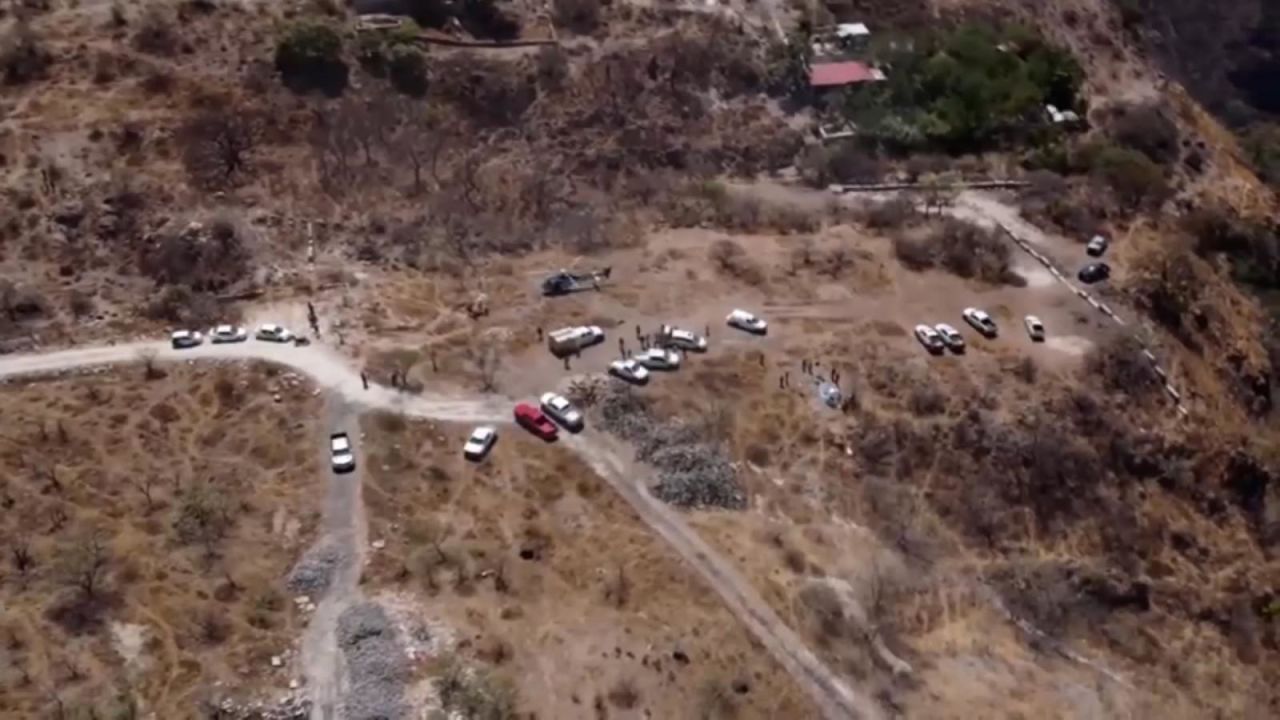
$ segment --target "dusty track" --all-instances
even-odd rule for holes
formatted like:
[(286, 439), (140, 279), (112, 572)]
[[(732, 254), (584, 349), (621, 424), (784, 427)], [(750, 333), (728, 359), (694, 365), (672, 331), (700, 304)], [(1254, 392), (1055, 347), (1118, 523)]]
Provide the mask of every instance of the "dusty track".
[[(366, 391), (358, 373), (343, 356), (321, 346), (292, 347), (251, 341), (227, 345), (208, 345), (177, 351), (162, 342), (142, 342), (0, 358), (0, 378), (57, 373), (94, 366), (140, 362), (151, 356), (157, 362), (254, 359), (285, 365), (307, 375), (335, 396), (331, 402), (347, 404), (351, 412), (375, 408), (419, 417), (458, 422), (506, 422), (510, 417), (509, 399), (407, 394), (373, 384)], [(689, 563), (720, 596), (730, 610), (810, 695), (828, 718), (877, 718), (881, 715), (872, 701), (854, 692), (818, 659), (725, 559), (695, 533), (680, 516), (649, 494), (642, 478), (628, 477), (622, 460), (588, 434), (566, 440), (565, 445), (582, 456), (633, 507), (639, 516)], [(317, 718), (330, 718), (341, 691), (340, 663), (336, 656), (335, 637), (323, 620), (331, 610), (334, 618), (357, 589), (363, 518), (354, 482), (332, 484), (326, 507), (327, 534), (359, 547), (339, 574), (334, 587), (312, 623), (320, 623), (303, 643)]]

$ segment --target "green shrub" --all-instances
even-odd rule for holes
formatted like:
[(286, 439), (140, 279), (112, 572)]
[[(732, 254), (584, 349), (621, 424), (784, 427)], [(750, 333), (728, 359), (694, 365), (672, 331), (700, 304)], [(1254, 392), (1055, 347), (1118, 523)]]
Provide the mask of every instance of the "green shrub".
[(398, 45), (391, 48), (388, 59), (388, 76), (393, 86), (401, 92), (409, 95), (418, 96), (425, 94), (427, 87), (427, 68), (425, 55), (417, 48), (407, 45)]
[(1094, 174), (1108, 185), (1122, 205), (1130, 209), (1161, 204), (1171, 193), (1171, 189), (1162, 169), (1148, 157), (1136, 150), (1108, 145), (1093, 149), (1090, 153), (1090, 166)]
[(340, 90), (346, 83), (346, 67), (342, 57), (343, 48), (342, 39), (337, 30), (326, 23), (314, 21), (302, 21), (291, 26), (278, 41), (275, 54), (275, 64), (286, 84), (296, 89), (336, 88)]

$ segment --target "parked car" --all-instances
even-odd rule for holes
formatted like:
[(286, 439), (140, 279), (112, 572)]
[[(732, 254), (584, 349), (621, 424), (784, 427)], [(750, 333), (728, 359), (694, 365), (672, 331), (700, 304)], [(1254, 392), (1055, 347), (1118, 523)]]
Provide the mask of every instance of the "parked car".
[(230, 325), (218, 325), (209, 331), (210, 341), (215, 344), (241, 342), (247, 340), (247, 332), (243, 327)]
[(497, 436), (496, 428), (490, 426), (481, 426), (474, 429), (464, 445), (463, 452), (465, 458), (477, 462), (485, 458), (496, 442)]
[(203, 342), (203, 338), (202, 334), (196, 331), (186, 330), (176, 330), (171, 335), (171, 344), (174, 349), (180, 349), (194, 347), (199, 345)]
[(673, 370), (678, 369), (681, 363), (681, 357), (678, 351), (666, 348), (651, 348), (635, 356), (636, 360), (645, 367), (651, 370)]
[(612, 361), (609, 366), (609, 373), (626, 381), (636, 384), (646, 384), (649, 378), (649, 370), (634, 359)]
[(931, 353), (941, 353), (945, 348), (945, 343), (939, 333), (931, 326), (924, 324), (920, 324), (915, 327), (914, 331), (915, 335), (921, 344)]
[(558, 428), (541, 410), (531, 404), (519, 403), (514, 407), (514, 415), (516, 423), (538, 437), (548, 442), (556, 440), (558, 436)]
[(984, 311), (980, 309), (972, 307), (968, 307), (963, 310), (962, 315), (965, 321), (977, 331), (987, 337), (995, 337), (998, 333), (997, 327), (993, 319)]
[(355, 460), (353, 451), (348, 434), (339, 432), (332, 434), (330, 439), (331, 463), (333, 471), (343, 473), (352, 471), (355, 467)]
[(1110, 275), (1110, 267), (1105, 263), (1095, 263), (1084, 266), (1078, 273), (1078, 277), (1080, 281), (1086, 284), (1093, 284), (1108, 279)]
[(577, 432), (582, 429), (584, 422), (581, 412), (577, 409), (564, 397), (555, 393), (549, 392), (542, 395), (540, 399), (540, 407), (543, 412), (568, 430)]
[(953, 327), (946, 323), (942, 323), (935, 326), (935, 329), (945, 345), (954, 352), (959, 353), (964, 353), (966, 346), (963, 336)]
[(660, 331), (660, 340), (664, 345), (687, 351), (698, 352), (705, 352), (707, 348), (707, 339), (690, 331), (663, 324)]
[(753, 334), (762, 335), (767, 333), (768, 326), (767, 322), (751, 313), (740, 309), (735, 309), (727, 316), (726, 320), (728, 325)]
[(258, 328), (255, 334), (256, 339), (263, 341), (283, 343), (289, 343), (294, 340), (294, 336), (291, 331), (281, 326), (274, 324), (262, 324)]
[(547, 335), (548, 346), (552, 353), (558, 356), (568, 355), (590, 346), (603, 342), (605, 338), (604, 330), (597, 326), (578, 326), (553, 330)]
[(1041, 320), (1037, 316), (1029, 315), (1023, 320), (1029, 336), (1035, 342), (1043, 342), (1045, 338), (1045, 328)]
[(1109, 246), (1109, 241), (1101, 235), (1096, 235), (1086, 244), (1086, 251), (1089, 256), (1096, 257), (1100, 257), (1105, 253)]

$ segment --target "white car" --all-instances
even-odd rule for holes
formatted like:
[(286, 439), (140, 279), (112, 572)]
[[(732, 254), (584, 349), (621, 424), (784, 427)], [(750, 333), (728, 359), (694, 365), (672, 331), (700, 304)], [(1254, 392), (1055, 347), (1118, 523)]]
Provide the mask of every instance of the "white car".
[(230, 325), (218, 325), (209, 331), (210, 341), (215, 344), (241, 342), (247, 340), (247, 331), (242, 327)]
[(564, 397), (555, 393), (549, 392), (540, 396), (540, 406), (543, 412), (568, 430), (575, 431), (582, 429), (584, 423), (582, 414)]
[(258, 328), (254, 336), (259, 340), (271, 342), (286, 343), (292, 342), (294, 336), (288, 329), (278, 325), (272, 324), (262, 324)]
[(993, 319), (983, 310), (971, 307), (963, 309), (962, 315), (965, 321), (980, 333), (987, 337), (995, 337), (998, 331), (997, 327)]
[(1109, 245), (1109, 241), (1102, 235), (1096, 235), (1086, 244), (1086, 251), (1089, 256), (1096, 257), (1102, 256), (1106, 251)]
[(751, 313), (740, 309), (735, 309), (727, 316), (726, 321), (729, 326), (751, 333), (762, 335), (767, 333), (768, 326), (767, 322)]
[(1029, 315), (1025, 317), (1024, 324), (1031, 339), (1036, 342), (1043, 342), (1045, 338), (1045, 328), (1041, 320), (1037, 316)]
[(496, 442), (497, 436), (496, 428), (489, 426), (481, 426), (474, 429), (464, 445), (463, 452), (465, 458), (472, 461), (479, 461), (485, 458)]
[(945, 323), (941, 323), (935, 326), (935, 328), (945, 345), (953, 351), (959, 353), (965, 352), (965, 342), (963, 336), (953, 327)]
[(346, 433), (333, 433), (330, 441), (331, 459), (331, 464), (334, 471), (339, 472), (349, 472), (355, 469), (355, 459), (351, 443)]
[(666, 345), (687, 351), (698, 352), (705, 352), (707, 348), (707, 339), (690, 331), (663, 324), (660, 335)]
[(202, 334), (196, 331), (186, 330), (178, 330), (171, 333), (171, 344), (174, 349), (178, 349), (194, 347), (199, 345), (203, 342), (203, 338)]
[(651, 348), (635, 356), (636, 360), (645, 367), (652, 370), (675, 370), (679, 368), (681, 363), (681, 357), (678, 351), (665, 348)]
[(609, 366), (609, 373), (626, 381), (636, 384), (643, 384), (647, 383), (650, 374), (648, 369), (642, 365), (635, 359), (628, 359), (626, 360), (619, 360), (611, 362)]
[(940, 334), (931, 326), (924, 324), (920, 324), (914, 327), (914, 333), (919, 342), (931, 353), (941, 353), (945, 348), (945, 344)]

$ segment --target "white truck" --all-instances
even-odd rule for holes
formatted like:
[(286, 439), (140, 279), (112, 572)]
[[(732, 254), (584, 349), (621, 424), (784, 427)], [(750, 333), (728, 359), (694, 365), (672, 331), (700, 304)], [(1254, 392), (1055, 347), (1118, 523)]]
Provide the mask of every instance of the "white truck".
[(552, 353), (558, 356), (570, 355), (583, 349), (604, 341), (605, 337), (604, 331), (599, 326), (576, 326), (551, 331), (547, 336), (548, 346)]

